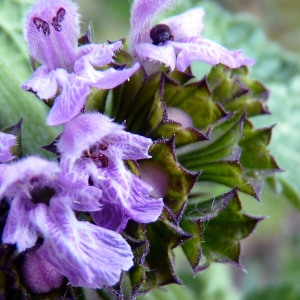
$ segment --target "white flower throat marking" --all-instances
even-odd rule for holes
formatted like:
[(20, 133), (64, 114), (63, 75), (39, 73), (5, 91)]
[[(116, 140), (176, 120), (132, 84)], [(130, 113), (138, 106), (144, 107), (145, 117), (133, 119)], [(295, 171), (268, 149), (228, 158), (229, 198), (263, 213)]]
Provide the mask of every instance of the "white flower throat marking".
[[(64, 17), (66, 13), (65, 9), (61, 7), (58, 10), (55, 17), (52, 18), (52, 25), (57, 32), (58, 30), (58, 32), (62, 30), (62, 25), (60, 24), (64, 19)], [(43, 32), (45, 36), (49, 36), (51, 31), (50, 32), (50, 27), (48, 23), (40, 18), (38, 17), (34, 17), (33, 20), (34, 24), (35, 24), (38, 30)]]

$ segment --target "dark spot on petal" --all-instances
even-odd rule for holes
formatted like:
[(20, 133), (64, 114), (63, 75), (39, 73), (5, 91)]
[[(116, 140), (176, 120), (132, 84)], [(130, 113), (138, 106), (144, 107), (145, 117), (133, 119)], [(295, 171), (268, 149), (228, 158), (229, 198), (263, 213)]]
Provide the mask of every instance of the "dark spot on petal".
[(62, 29), (62, 27), (60, 23), (64, 20), (64, 17), (66, 13), (65, 9), (61, 7), (57, 12), (56, 16), (54, 17), (53, 17), (52, 21), (52, 25), (56, 31), (61, 31)]
[(170, 26), (168, 26), (164, 24), (156, 24), (150, 31), (150, 37), (153, 42), (154, 45), (158, 45), (162, 43), (163, 44), (170, 40), (174, 41), (174, 36), (173, 36), (169, 27)]
[(57, 16), (56, 14), (58, 22), (62, 22), (64, 19), (64, 17), (66, 13), (65, 9), (61, 7), (57, 12)]
[(50, 29), (49, 24), (45, 21), (38, 17), (34, 17), (33, 20), (33, 21), (36, 26), (36, 27), (38, 30), (43, 32), (45, 36), (49, 36), (50, 34)]
[(88, 179), (88, 183), (90, 186), (94, 186), (94, 182), (90, 176)]

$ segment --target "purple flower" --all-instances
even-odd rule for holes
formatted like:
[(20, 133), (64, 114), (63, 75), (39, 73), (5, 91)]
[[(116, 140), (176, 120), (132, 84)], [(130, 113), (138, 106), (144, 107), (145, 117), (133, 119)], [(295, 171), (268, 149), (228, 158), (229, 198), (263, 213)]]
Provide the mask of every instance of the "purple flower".
[(56, 97), (54, 104), (48, 116), (47, 121), (47, 125), (55, 125), (64, 124), (77, 115), (78, 115), (84, 104), (89, 93), (91, 87), (102, 89), (109, 89), (117, 86), (125, 81), (139, 68), (139, 64), (135, 64), (132, 68), (127, 68), (120, 70), (109, 68), (103, 71), (97, 70), (93, 67), (101, 67), (113, 62), (114, 53), (122, 47), (121, 41), (106, 45), (101, 45), (91, 44), (78, 47), (79, 29), (79, 15), (77, 12), (77, 5), (67, 0), (40, 0), (30, 9), (26, 17), (24, 34), (29, 50), (30, 56), (41, 64), (34, 73), (31, 78), (22, 84), (22, 89), (35, 92), (39, 98), (46, 100)]
[(153, 199), (148, 195), (153, 188), (125, 168), (124, 160), (132, 160), (145, 159), (149, 158), (148, 149), (152, 144), (151, 139), (124, 131), (123, 126), (112, 122), (109, 118), (98, 113), (91, 113), (81, 115), (74, 119), (66, 125), (58, 144), (58, 148), (61, 155), (61, 167), (79, 180), (83, 177), (89, 177), (89, 184), (102, 190), (102, 195), (101, 202), (102, 206), (100, 210), (92, 213), (95, 222), (100, 226), (120, 232), (124, 229), (129, 219), (142, 223), (155, 222), (160, 215), (163, 207), (163, 203), (162, 199)]
[[(101, 206), (96, 200), (97, 196), (95, 187), (88, 187), (88, 190), (81, 190), (83, 181), (77, 187), (71, 184), (68, 188), (63, 185), (69, 180), (62, 180), (63, 175), (58, 164), (35, 157), (28, 158), (8, 165), (0, 165), (0, 199), (6, 198), (10, 204), (10, 208), (2, 237), (3, 243), (16, 244), (18, 251), (21, 252), (36, 245), (38, 237), (42, 237), (43, 241), (37, 252), (40, 257), (54, 266), (58, 271), (69, 279), (72, 285), (85, 287), (98, 288), (104, 285), (112, 285), (119, 281), (122, 270), (128, 270), (133, 264), (133, 255), (129, 245), (118, 233), (112, 231), (84, 221), (78, 221), (73, 210), (75, 206), (77, 208), (96, 210)], [(78, 203), (88, 201), (93, 196), (94, 205), (78, 205)], [(90, 193), (89, 188), (93, 189), (91, 195), (84, 195)], [(98, 191), (98, 199), (103, 194)]]
[(7, 134), (2, 132), (0, 132), (0, 162), (6, 162), (11, 160), (15, 157), (11, 154), (11, 147), (13, 147), (16, 143), (16, 138), (15, 136), (11, 134)]
[(197, 8), (189, 10), (182, 14), (167, 19), (162, 21), (157, 24), (153, 24), (153, 20), (164, 10), (170, 8), (175, 0), (155, 0), (151, 1), (143, 0), (136, 0), (133, 4), (131, 14), (131, 51), (135, 58), (143, 64), (146, 69), (151, 70), (151, 65), (159, 63), (163, 63), (172, 70), (176, 68), (180, 71), (184, 71), (194, 61), (201, 61), (213, 65), (221, 63), (232, 68), (236, 68), (245, 65), (250, 65), (255, 63), (253, 60), (244, 56), (242, 50), (231, 51), (211, 41), (200, 36), (204, 26), (202, 22), (204, 15), (203, 9)]

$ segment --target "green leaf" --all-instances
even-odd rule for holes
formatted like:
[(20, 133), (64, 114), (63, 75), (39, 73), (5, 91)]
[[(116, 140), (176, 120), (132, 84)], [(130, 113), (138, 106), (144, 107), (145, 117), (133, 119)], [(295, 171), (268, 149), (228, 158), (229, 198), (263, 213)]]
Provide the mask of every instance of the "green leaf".
[(157, 162), (165, 170), (169, 177), (169, 184), (167, 192), (164, 198), (164, 202), (166, 206), (170, 209), (176, 221), (181, 216), (182, 210), (185, 206), (188, 194), (191, 190), (200, 172), (192, 172), (182, 167), (178, 162), (176, 156), (174, 152), (174, 139), (170, 139), (168, 140), (162, 140), (158, 141), (151, 147), (150, 151), (151, 159), (146, 161), (152, 162), (151, 161)]
[(242, 134), (244, 115), (240, 113), (237, 113), (224, 119), (213, 126), (209, 141), (200, 142), (180, 148), (177, 151), (178, 158), (181, 164), (187, 168), (194, 171), (199, 170), (202, 172), (197, 181), (205, 181), (214, 182), (225, 185), (231, 188), (238, 187), (239, 190), (255, 197), (259, 197), (245, 176), (243, 167), (238, 161), (240, 152), (239, 141)]
[(203, 235), (203, 240), (202, 247), (205, 258), (205, 264), (212, 261), (219, 262), (228, 262), (240, 265), (240, 240), (247, 237), (253, 232), (257, 225), (263, 218), (250, 216), (242, 213), (240, 201), (238, 195), (236, 194), (218, 216), (207, 221), (205, 216), (203, 217), (205, 229)]
[(172, 249), (173, 249), (181, 244), (191, 236), (186, 233), (181, 229), (177, 226), (162, 217), (161, 219), (156, 222), (147, 225), (147, 231), (146, 235), (149, 240), (150, 244), (149, 252), (146, 258), (147, 263), (149, 270), (146, 274), (147, 278), (145, 283), (143, 286), (143, 290), (148, 290), (154, 287), (172, 283), (181, 283), (180, 279), (176, 275), (174, 268)]
[[(3, 59), (2, 64), (4, 64), (18, 81), (21, 81), (29, 77), (31, 72), (30, 69), (29, 57), (26, 46), (22, 36), (22, 20), (25, 12), (29, 5), (33, 2), (29, 0), (2, 0), (0, 3), (0, 45), (1, 43), (0, 52), (0, 57)], [(1, 68), (2, 71), (2, 65)]]
[(12, 69), (7, 67), (0, 56), (0, 81), (1, 85), (0, 94), (0, 104), (1, 108), (0, 113), (0, 126), (3, 127), (10, 126), (16, 123), (21, 119), (23, 119), (22, 128), (22, 141), (23, 155), (36, 154), (43, 156), (49, 157), (48, 152), (40, 148), (54, 139), (61, 130), (58, 128), (50, 127), (45, 124), (46, 117), (49, 110), (47, 106), (40, 100), (30, 93), (21, 91), (20, 84), (12, 72)]
[(258, 81), (249, 79), (248, 75), (248, 71), (246, 67), (242, 67), (237, 69), (231, 69), (223, 65), (219, 65), (211, 69), (211, 70), (207, 77), (207, 81), (212, 93), (214, 101), (221, 103), (226, 110), (231, 112), (242, 111), (246, 112), (248, 117), (269, 113), (269, 111), (266, 104), (269, 94), (268, 90)]
[[(262, 218), (249, 216), (241, 212), (241, 204), (236, 189), (203, 202), (199, 201), (188, 203), (183, 219), (180, 224), (184, 230), (195, 236), (188, 240), (182, 247), (195, 273), (204, 269), (212, 262), (228, 262), (240, 266), (240, 240), (250, 235)], [(197, 224), (197, 231), (194, 224)]]
[(177, 82), (166, 76), (165, 78), (164, 95), (163, 99), (167, 106), (172, 107), (179, 108), (185, 112), (191, 117), (193, 121), (194, 127), (201, 130), (205, 129), (219, 119), (226, 115), (219, 105), (212, 101), (211, 93), (205, 79), (203, 80), (182, 85), (178, 82)]
[(272, 172), (280, 170), (275, 160), (267, 148), (271, 139), (271, 135), (273, 126), (259, 129), (254, 129), (253, 125), (247, 121), (244, 127), (243, 137), (240, 141), (240, 145), (242, 150), (240, 161), (245, 168), (254, 170), (255, 171), (266, 171)]

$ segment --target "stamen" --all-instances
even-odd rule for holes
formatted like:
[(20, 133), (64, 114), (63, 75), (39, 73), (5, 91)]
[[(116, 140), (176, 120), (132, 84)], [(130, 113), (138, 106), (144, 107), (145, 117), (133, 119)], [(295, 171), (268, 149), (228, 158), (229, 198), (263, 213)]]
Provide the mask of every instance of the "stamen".
[(62, 27), (60, 23), (61, 22), (64, 20), (64, 15), (65, 17), (66, 12), (64, 8), (59, 8), (59, 10), (57, 12), (56, 17), (53, 17), (52, 22), (52, 24), (55, 30), (57, 31), (61, 31), (62, 29)]
[(38, 30), (38, 31), (42, 31), (43, 32), (45, 36), (49, 36), (50, 34), (50, 29), (49, 24), (45, 21), (38, 17), (34, 17), (33, 20), (33, 21), (36, 26)]
[(172, 42), (174, 39), (174, 37), (171, 32), (170, 27), (165, 24), (156, 24), (150, 31), (150, 37), (152, 40), (154, 45), (165, 44), (166, 42), (171, 40)]
[[(93, 152), (91, 154), (92, 148), (91, 151), (89, 150), (86, 151), (87, 158), (88, 157), (95, 161), (100, 161), (102, 167), (106, 168), (108, 165), (108, 157), (105, 155), (101, 153), (97, 153)], [(106, 149), (102, 149), (99, 147), (101, 150), (106, 150), (107, 148), (107, 146), (105, 145), (101, 145), (106, 147), (104, 148)]]

